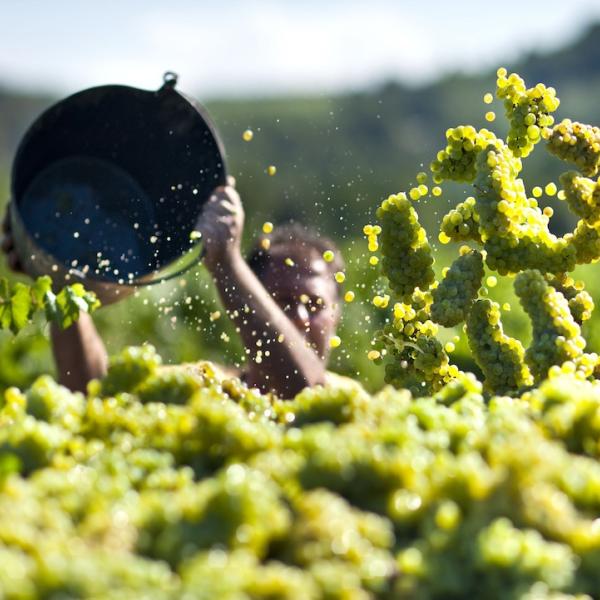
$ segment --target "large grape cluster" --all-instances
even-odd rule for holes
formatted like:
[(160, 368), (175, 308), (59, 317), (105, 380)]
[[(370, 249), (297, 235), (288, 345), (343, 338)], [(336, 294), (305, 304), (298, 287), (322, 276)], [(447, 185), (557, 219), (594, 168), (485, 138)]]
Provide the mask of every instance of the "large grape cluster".
[(451, 327), (465, 320), (466, 315), (480, 288), (484, 272), (482, 254), (477, 250), (471, 250), (458, 257), (451, 265), (438, 287), (432, 290), (433, 302), (431, 306), (431, 316), (432, 320), (446, 327)]
[(546, 378), (550, 367), (574, 360), (581, 356), (586, 345), (579, 326), (573, 317), (567, 299), (547, 282), (539, 271), (523, 271), (515, 278), (514, 287), (522, 305), (531, 320), (533, 328), (533, 340), (526, 352), (526, 360), (536, 381)]
[(434, 281), (434, 273), (432, 268), (433, 258), (425, 230), (419, 223), (417, 214), (405, 194), (392, 195), (383, 202), (376, 212), (381, 224), (381, 250), (383, 254), (382, 269), (389, 282), (390, 288), (402, 299), (409, 298), (417, 287), (424, 290)]
[(600, 167), (600, 128), (575, 122), (565, 119), (554, 126), (548, 140), (548, 150), (562, 160), (572, 163), (586, 176), (593, 176), (597, 174)]
[(482, 370), (485, 377), (485, 385), (488, 390), (497, 394), (511, 393), (524, 388), (532, 383), (531, 375), (525, 360), (525, 351), (520, 341), (505, 334), (503, 328), (498, 304), (488, 299), (478, 299), (469, 312), (466, 321), (466, 329), (469, 346), (477, 363)]
[(477, 209), (480, 217), (479, 228), (487, 255), (486, 262), (491, 269), (496, 270), (501, 274), (516, 273), (524, 269), (538, 269), (544, 272), (558, 273), (570, 271), (575, 267), (576, 251), (568, 239), (556, 237), (548, 229), (548, 218), (539, 208), (536, 200), (527, 198), (523, 182), (517, 176), (521, 168), (521, 161), (515, 157), (509, 147), (503, 145), (495, 147), (490, 146), (479, 155), (477, 163), (477, 175), (474, 185), (476, 191)]
[(508, 147), (516, 157), (527, 157), (542, 138), (544, 130), (554, 124), (554, 118), (549, 114), (556, 110), (560, 103), (555, 90), (540, 83), (533, 87), (528, 89), (520, 76), (514, 73), (507, 76), (506, 70), (499, 70), (497, 82), (497, 97), (504, 100), (505, 110), (510, 126), (507, 138)]
[[(551, 371), (549, 379), (519, 399), (497, 396), (485, 399), (476, 378), (459, 372), (431, 397), (412, 398), (409, 392), (388, 387), (372, 396), (358, 390), (315, 387), (288, 402), (250, 390), (239, 381), (219, 378), (209, 364), (165, 368), (151, 348), (128, 350), (112, 361), (107, 381), (92, 385), (87, 395), (72, 393), (43, 376), (28, 390), (8, 389), (0, 404), (0, 596), (9, 600), (53, 598), (196, 599), (287, 600), (426, 598), (554, 598), (590, 600), (600, 587), (597, 564), (600, 542), (595, 520), (600, 508), (600, 383), (578, 379), (574, 364)], [(427, 297), (415, 297), (416, 313), (427, 311)], [(495, 337), (484, 325), (482, 335)]]
[[(400, 252), (396, 251), (391, 262), (397, 269), (383, 271), (401, 302), (394, 305), (396, 314), (378, 335), (373, 359), (386, 363), (386, 381), (397, 386), (405, 386), (415, 393), (436, 392), (454, 369), (446, 355), (455, 349), (454, 343), (435, 344), (431, 321), (450, 327), (466, 321), (468, 335), (475, 359), (486, 377), (485, 388), (488, 392), (516, 393), (533, 382), (529, 367), (536, 381), (546, 376), (548, 369), (571, 363), (578, 377), (594, 377), (600, 370), (593, 355), (584, 353), (579, 325), (590, 318), (594, 306), (591, 296), (567, 276), (578, 265), (600, 260), (600, 183), (585, 177), (595, 175), (600, 165), (600, 140), (598, 129), (566, 120), (551, 129), (559, 102), (554, 89), (541, 84), (528, 88), (521, 76), (498, 69), (497, 97), (504, 101), (509, 127), (506, 143), (489, 130), (463, 125), (446, 130), (446, 147), (438, 152), (430, 166), (435, 182), (453, 181), (473, 184), (474, 194), (450, 210), (442, 219), (439, 237), (441, 243), (468, 241), (480, 245), (485, 266), (501, 275), (510, 276), (533, 270), (538, 275), (526, 274), (517, 279), (523, 302), (533, 321), (533, 341), (525, 355), (521, 344), (503, 333), (497, 304), (475, 300), (479, 291), (485, 297), (489, 289), (481, 286), (482, 268), (470, 263), (475, 254), (462, 257), (446, 271), (441, 282), (431, 282), (428, 270), (426, 284), (419, 283), (420, 291), (429, 293), (433, 301), (426, 310), (413, 310), (414, 266), (410, 251), (406, 252), (408, 267), (403, 276)], [(583, 174), (571, 171), (562, 175), (559, 196), (580, 219), (574, 231), (559, 238), (548, 229), (553, 210), (539, 206), (541, 188), (529, 197), (521, 177), (522, 161), (542, 139), (547, 139), (550, 152), (577, 165)], [(419, 347), (426, 347), (429, 364), (426, 381), (422, 371), (415, 369)], [(528, 285), (538, 286), (531, 278), (538, 278), (549, 294), (545, 299), (529, 294)], [(547, 195), (556, 195), (556, 184), (546, 185)], [(492, 288), (498, 282), (494, 275), (486, 280)], [(490, 93), (483, 98), (488, 104), (494, 99)], [(410, 193), (410, 198), (416, 200), (423, 194)], [(381, 248), (385, 262), (389, 248)], [(441, 196), (442, 190), (438, 187), (433, 196)], [(469, 262), (468, 274), (461, 268)], [(410, 204), (404, 193), (399, 198)], [(403, 207), (404, 214), (410, 214), (410, 208)], [(490, 122), (495, 115), (490, 113), (486, 117)], [(398, 320), (398, 305), (403, 316)]]

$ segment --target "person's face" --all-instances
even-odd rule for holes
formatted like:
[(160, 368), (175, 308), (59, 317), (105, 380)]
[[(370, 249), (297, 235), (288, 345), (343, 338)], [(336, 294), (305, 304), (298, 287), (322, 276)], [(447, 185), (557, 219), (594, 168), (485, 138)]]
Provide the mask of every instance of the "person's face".
[[(329, 339), (335, 332), (339, 317), (339, 310), (337, 292), (337, 285), (328, 270), (325, 262), (316, 252), (310, 252), (308, 256), (299, 256), (276, 250), (273, 254), (261, 279), (262, 283), (271, 294), (279, 306), (320, 356), (325, 360), (329, 353)], [(295, 265), (286, 264), (286, 259), (291, 259)]]

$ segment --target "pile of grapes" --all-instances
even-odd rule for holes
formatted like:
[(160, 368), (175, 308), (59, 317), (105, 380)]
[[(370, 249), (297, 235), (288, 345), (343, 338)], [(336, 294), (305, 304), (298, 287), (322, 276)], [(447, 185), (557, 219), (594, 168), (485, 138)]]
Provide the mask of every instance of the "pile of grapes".
[(462, 373), (432, 397), (413, 399), (408, 391), (388, 388), (373, 396), (353, 389), (313, 388), (288, 401), (253, 393), (236, 380), (218, 380), (207, 362), (187, 370), (162, 367), (153, 348), (129, 348), (113, 359), (107, 378), (90, 386), (88, 397), (70, 392), (42, 376), (28, 391), (8, 390), (0, 414), (0, 591), (3, 598), (339, 599), (396, 598), (575, 598), (600, 590), (600, 529), (596, 517), (600, 504), (600, 387), (559, 373), (519, 400), (504, 396), (485, 400), (480, 382)]
[[(25, 392), (10, 388), (0, 402), (0, 599), (63, 598), (283, 600), (440, 599), (591, 599), (600, 591), (600, 385), (596, 379), (598, 356), (586, 352), (580, 326), (592, 313), (591, 297), (568, 274), (576, 265), (600, 258), (600, 193), (592, 179), (600, 163), (600, 131), (567, 120), (551, 129), (558, 101), (553, 90), (540, 85), (528, 90), (518, 76), (499, 71), (497, 95), (505, 101), (511, 127), (506, 143), (489, 131), (462, 126), (448, 131), (448, 144), (432, 164), (435, 197), (446, 180), (473, 182), (475, 193), (443, 218), (441, 240), (467, 242), (439, 284), (434, 279), (432, 251), (411, 202), (430, 192), (422, 176), (418, 188), (387, 198), (378, 211), (379, 224), (368, 228), (370, 250), (382, 252), (381, 266), (393, 295), (379, 297), (378, 306), (390, 312), (389, 324), (380, 332), (368, 356), (385, 363), (389, 386), (371, 397), (357, 386), (306, 389), (290, 401), (256, 393), (235, 379), (221, 379), (208, 362), (185, 367), (164, 367), (152, 346), (127, 349), (112, 359), (107, 377), (89, 384), (87, 395), (74, 394), (44, 376)], [(581, 219), (574, 233), (558, 239), (548, 231), (548, 215), (527, 195), (519, 175), (522, 160), (541, 139), (556, 154), (579, 168), (561, 177), (561, 194)], [(515, 275), (515, 290), (533, 324), (533, 341), (527, 349), (503, 332), (499, 306), (481, 294), (485, 265), (502, 276)], [(439, 326), (452, 327), (464, 322), (472, 351), (486, 378), (483, 384), (457, 368), (436, 335)]]

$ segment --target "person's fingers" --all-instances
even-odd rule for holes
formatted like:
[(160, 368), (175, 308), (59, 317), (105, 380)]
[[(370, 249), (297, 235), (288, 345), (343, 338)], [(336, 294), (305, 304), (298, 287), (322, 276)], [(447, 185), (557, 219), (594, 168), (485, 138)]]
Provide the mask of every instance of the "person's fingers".
[(233, 188), (235, 188), (236, 184), (236, 180), (234, 176), (230, 175), (228, 175), (227, 178), (227, 185)]

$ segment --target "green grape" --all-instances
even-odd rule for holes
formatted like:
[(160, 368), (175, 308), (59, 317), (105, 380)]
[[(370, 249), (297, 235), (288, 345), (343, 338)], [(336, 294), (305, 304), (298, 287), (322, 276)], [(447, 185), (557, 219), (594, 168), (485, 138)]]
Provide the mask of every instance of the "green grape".
[(525, 361), (525, 352), (522, 345), (519, 341), (504, 334), (498, 304), (486, 299), (477, 299), (473, 305), (466, 319), (468, 343), (475, 360), (485, 376), (485, 387), (494, 393), (499, 394), (513, 393), (531, 384), (531, 376)]
[(541, 140), (544, 129), (552, 125), (555, 119), (549, 114), (556, 110), (560, 103), (553, 88), (549, 88), (539, 82), (535, 87), (527, 88), (523, 79), (515, 73), (508, 76), (502, 75), (498, 77), (496, 94), (498, 98), (504, 100), (505, 110), (510, 126), (507, 138), (507, 145), (516, 157), (527, 157), (532, 151), (535, 145)]
[(476, 209), (476, 203), (475, 198), (471, 196), (464, 201), (458, 204), (443, 217), (440, 229), (443, 234), (450, 240), (457, 242), (462, 241), (473, 241), (481, 243), (481, 238), (479, 232), (479, 216)]
[(452, 327), (464, 320), (467, 312), (478, 293), (484, 273), (482, 254), (478, 251), (473, 250), (460, 256), (454, 261), (438, 287), (432, 290), (433, 302), (431, 306), (431, 316), (432, 320), (446, 327)]
[(514, 283), (515, 291), (524, 309), (532, 321), (533, 331), (533, 339), (526, 352), (526, 359), (536, 381), (546, 378), (549, 370), (553, 365), (560, 365), (566, 361), (575, 359), (581, 355), (585, 346), (585, 341), (581, 335), (580, 328), (571, 314), (568, 302), (562, 294), (549, 285), (539, 271), (525, 271), (517, 276)]
[(382, 269), (389, 282), (390, 287), (400, 298), (408, 298), (416, 288), (426, 289), (434, 279), (434, 273), (432, 267), (433, 259), (425, 231), (419, 224), (417, 214), (405, 194), (397, 194), (385, 199), (377, 211), (377, 216), (381, 224), (381, 247), (384, 257), (382, 263)]
[(583, 219), (587, 225), (593, 226), (600, 224), (600, 184), (596, 181), (580, 176), (575, 171), (570, 171), (560, 175), (560, 181), (564, 189), (566, 201), (571, 211)]
[(600, 167), (600, 128), (575, 122), (565, 119), (554, 126), (548, 140), (547, 149), (562, 160), (573, 163), (585, 176), (593, 176), (597, 174)]

